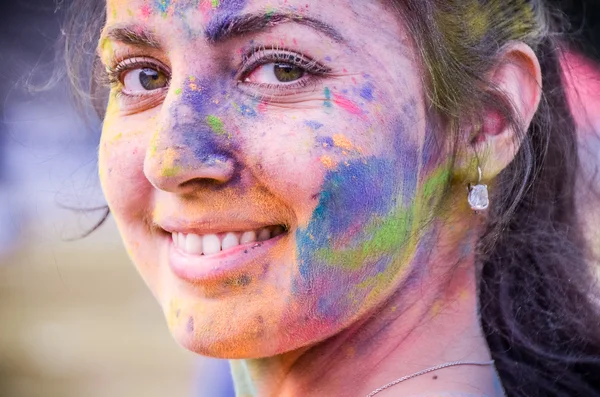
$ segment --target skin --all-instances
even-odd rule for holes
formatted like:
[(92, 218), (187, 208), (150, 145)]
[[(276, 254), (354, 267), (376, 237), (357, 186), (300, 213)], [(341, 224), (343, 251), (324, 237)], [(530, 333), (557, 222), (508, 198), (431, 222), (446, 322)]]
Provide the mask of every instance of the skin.
[[(419, 59), (399, 17), (377, 1), (177, 1), (107, 0), (107, 22), (99, 46), (99, 55), (108, 70), (121, 69), (114, 77), (101, 140), (99, 166), (103, 189), (132, 261), (160, 303), (174, 338), (188, 349), (203, 355), (230, 359), (238, 396), (299, 396), (364, 395), (396, 378), (453, 360), (486, 361), (491, 359), (478, 320), (474, 258), (477, 237), (485, 217), (472, 213), (465, 200), (465, 186), (476, 181), (473, 168), (452, 169), (439, 120), (428, 109)], [(176, 275), (170, 265), (172, 225), (201, 229), (211, 225), (226, 225), (241, 221), (262, 225), (286, 225), (287, 231), (275, 244), (235, 271), (194, 282)], [(499, 396), (503, 393), (492, 366), (459, 366), (400, 383), (378, 395), (456, 395)], [(526, 121), (531, 120), (539, 100), (539, 68), (534, 54), (524, 45), (514, 44), (494, 74), (497, 84), (511, 95)], [(304, 74), (302, 85), (274, 86), (268, 62), (243, 73), (244, 55), (261, 46), (254, 58), (284, 49), (317, 61), (321, 69)], [(486, 151), (484, 181), (489, 181), (510, 162), (516, 149), (513, 130), (485, 131), (475, 150)], [(219, 40), (219, 24), (246, 13), (257, 13), (262, 21), (292, 20), (254, 32)], [(169, 79), (164, 88), (132, 94), (139, 70), (150, 62), (155, 70), (164, 70)], [(127, 26), (139, 36), (143, 30), (154, 36), (148, 45), (134, 44), (115, 30)], [(474, 153), (465, 151), (457, 163), (470, 165)], [(312, 17), (327, 25), (311, 24)]]

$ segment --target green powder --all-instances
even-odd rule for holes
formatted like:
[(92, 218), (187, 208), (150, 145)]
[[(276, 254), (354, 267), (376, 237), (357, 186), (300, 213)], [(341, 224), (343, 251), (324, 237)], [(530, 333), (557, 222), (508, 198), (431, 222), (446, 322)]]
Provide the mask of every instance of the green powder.
[(177, 166), (176, 167), (172, 167), (164, 168), (162, 171), (162, 176), (165, 177), (173, 177), (180, 173), (181, 171), (181, 167)]
[(205, 118), (207, 123), (216, 134), (220, 135), (224, 135), (225, 133), (224, 124), (221, 119), (213, 115), (209, 115)]

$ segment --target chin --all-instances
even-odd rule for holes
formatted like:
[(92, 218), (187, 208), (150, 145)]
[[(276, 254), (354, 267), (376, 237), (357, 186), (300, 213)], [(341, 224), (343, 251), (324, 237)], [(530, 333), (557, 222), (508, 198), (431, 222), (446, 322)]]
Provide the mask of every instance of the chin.
[[(199, 355), (221, 359), (256, 359), (275, 356), (302, 348), (315, 343), (325, 338), (326, 334), (319, 338), (312, 332), (306, 332), (311, 328), (304, 325), (298, 327), (302, 323), (299, 319), (286, 324), (280, 323), (258, 324), (254, 321), (249, 321), (239, 318), (235, 320), (225, 322), (220, 319), (211, 322), (206, 315), (203, 322), (196, 322), (192, 325), (189, 319), (181, 321), (177, 319), (167, 318), (170, 331), (175, 340), (184, 348)], [(283, 328), (287, 332), (282, 332)]]
[(241, 330), (232, 323), (232, 328), (221, 332), (210, 331), (189, 333), (187, 328), (182, 329), (179, 327), (170, 329), (172, 335), (177, 342), (184, 348), (194, 353), (204, 356), (221, 359), (248, 359), (268, 357), (277, 355), (283, 353), (286, 349), (280, 349), (280, 345), (276, 338), (265, 338), (246, 332), (238, 332)]
[[(263, 357), (276, 355), (281, 352), (281, 345), (274, 330), (281, 329), (277, 324), (267, 325), (263, 319), (268, 316), (250, 313), (246, 311), (237, 313), (222, 302), (212, 307), (208, 302), (192, 302), (187, 298), (186, 300), (172, 301), (163, 308), (169, 329), (174, 339), (184, 348), (200, 355), (222, 359), (238, 359)], [(268, 326), (274, 327), (271, 331)]]

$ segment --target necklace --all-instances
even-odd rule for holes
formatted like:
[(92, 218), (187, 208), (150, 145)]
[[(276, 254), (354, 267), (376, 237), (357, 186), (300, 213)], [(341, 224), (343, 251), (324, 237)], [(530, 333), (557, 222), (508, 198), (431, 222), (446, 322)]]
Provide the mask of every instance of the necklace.
[(479, 366), (484, 366), (493, 365), (494, 361), (481, 362), (461, 361), (455, 361), (442, 364), (402, 377), (391, 382), (373, 391), (365, 397), (372, 397), (380, 392), (406, 380), (414, 378), (431, 372), (450, 367), (462, 365)]

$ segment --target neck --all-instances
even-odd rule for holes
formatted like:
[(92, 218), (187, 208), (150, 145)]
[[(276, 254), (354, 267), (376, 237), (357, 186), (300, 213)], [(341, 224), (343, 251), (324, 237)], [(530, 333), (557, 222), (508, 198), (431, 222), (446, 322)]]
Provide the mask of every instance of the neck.
[[(436, 233), (437, 247), (419, 267), (420, 271), (402, 286), (386, 302), (360, 321), (330, 338), (312, 346), (268, 358), (230, 361), (238, 397), (274, 396), (322, 396), (337, 395), (366, 396), (372, 391), (398, 378), (441, 364), (454, 361), (472, 361), (483, 362), (492, 360), (480, 326), (477, 307), (477, 291), (473, 248), (476, 243), (476, 233), (469, 233), (469, 227), (465, 227), (462, 234), (456, 231)], [(494, 396), (503, 394), (493, 388), (498, 383), (492, 366), (458, 366), (441, 370), (400, 383), (377, 395), (416, 395), (433, 392), (455, 392)], [(452, 253), (440, 247), (455, 247)], [(458, 248), (452, 241), (462, 241)]]

